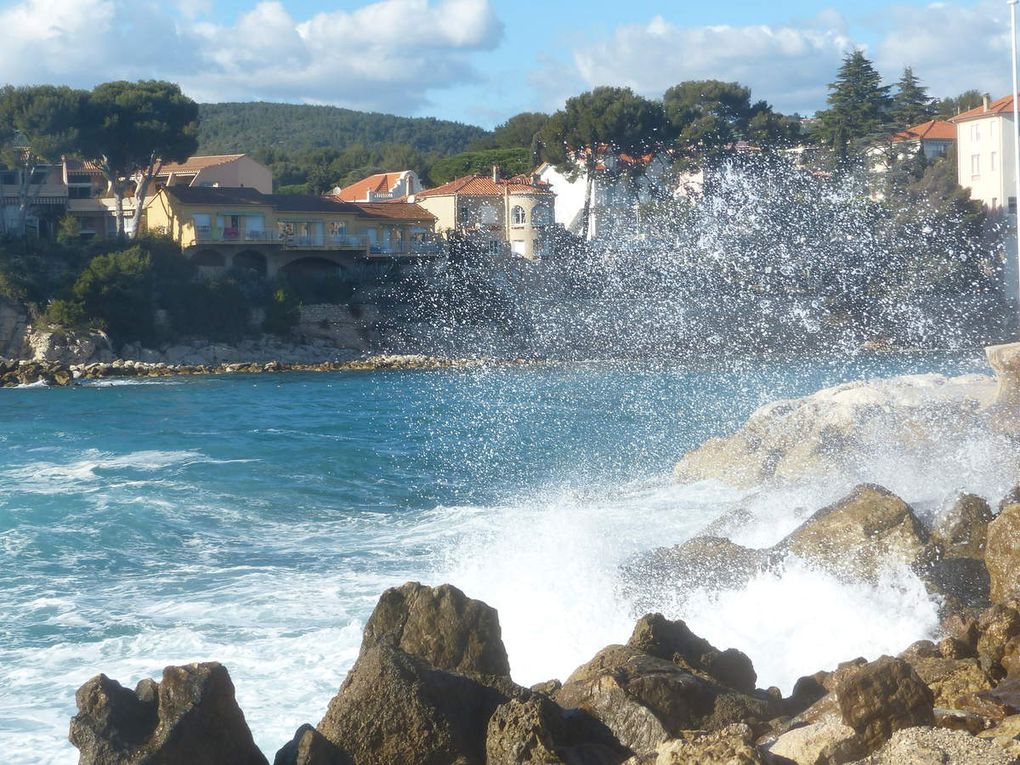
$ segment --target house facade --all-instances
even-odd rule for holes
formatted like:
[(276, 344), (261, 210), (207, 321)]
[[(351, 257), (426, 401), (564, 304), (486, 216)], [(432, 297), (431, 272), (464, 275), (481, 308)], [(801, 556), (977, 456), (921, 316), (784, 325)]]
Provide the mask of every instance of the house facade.
[(971, 198), (982, 202), (991, 211), (1006, 209), (1015, 213), (1016, 203), (1014, 164), (1014, 145), (1013, 96), (1009, 95), (991, 102), (986, 99), (982, 106), (962, 113), (951, 119), (957, 129), (957, 142), (958, 181), (961, 186), (970, 190)]
[(400, 199), (412, 195), (417, 194), (423, 190), (423, 186), (415, 171), (406, 170), (402, 171), (376, 174), (343, 188), (338, 187), (333, 190), (333, 195), (344, 201), (356, 203), (370, 203)]
[(494, 255), (503, 252), (529, 259), (537, 259), (551, 253), (551, 230), (555, 223), (556, 196), (546, 184), (534, 178), (521, 176), (502, 180), (495, 168), (491, 176), (466, 176), (408, 197), (435, 216), (437, 232), (458, 233), (468, 236)]
[(416, 204), (389, 203), (385, 214), (370, 205), (360, 206), (331, 197), (264, 194), (253, 188), (170, 186), (161, 189), (147, 200), (144, 221), (147, 231), (167, 233), (206, 273), (217, 273), (233, 267), (249, 268), (268, 278), (281, 273), (320, 273), (352, 265), (359, 260), (387, 259), (406, 260), (440, 255), (441, 250), (433, 235), (435, 218)]
[(932, 160), (944, 156), (951, 148), (956, 140), (957, 134), (957, 127), (954, 123), (944, 120), (934, 119), (909, 128), (896, 134), (892, 138), (892, 143), (899, 149), (901, 154), (916, 155), (919, 151), (923, 153), (926, 159)]
[[(104, 177), (94, 163), (66, 157), (61, 163), (37, 167), (29, 189), (32, 209), (29, 219), (29, 229), (46, 236), (61, 218), (69, 214), (76, 219), (82, 236), (89, 238), (108, 238), (116, 235), (115, 205)], [(214, 187), (251, 188), (265, 194), (272, 194), (273, 181), (270, 169), (245, 154), (230, 155), (196, 156), (182, 163), (166, 163), (154, 178), (150, 194), (164, 187)], [(12, 220), (17, 213), (20, 171), (0, 171), (0, 204), (6, 221)], [(130, 217), (133, 211), (133, 198), (124, 199), (125, 216)]]

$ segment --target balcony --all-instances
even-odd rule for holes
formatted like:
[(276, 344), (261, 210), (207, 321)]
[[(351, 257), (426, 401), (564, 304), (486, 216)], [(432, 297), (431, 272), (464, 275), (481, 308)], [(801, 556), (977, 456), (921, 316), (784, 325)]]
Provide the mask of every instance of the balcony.
[(368, 247), (367, 237), (363, 235), (345, 234), (327, 237), (317, 236), (291, 235), (285, 238), (287, 249), (336, 250), (340, 249), (363, 250)]
[(374, 244), (369, 248), (369, 257), (432, 257), (442, 255), (444, 251), (442, 241), (414, 241), (403, 247), (399, 244), (386, 245)]
[(280, 244), (283, 240), (279, 232), (263, 230), (244, 231), (234, 228), (222, 228), (196, 227), (196, 239), (197, 243), (252, 244)]

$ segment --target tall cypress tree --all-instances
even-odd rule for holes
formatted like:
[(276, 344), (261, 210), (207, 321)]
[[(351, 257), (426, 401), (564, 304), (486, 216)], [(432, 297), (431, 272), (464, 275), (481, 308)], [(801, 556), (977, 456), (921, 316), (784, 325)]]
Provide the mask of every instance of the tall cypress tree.
[(860, 149), (863, 143), (880, 135), (887, 131), (892, 100), (889, 95), (889, 86), (882, 85), (881, 77), (872, 64), (860, 50), (854, 50), (845, 56), (835, 81), (829, 85), (828, 109), (818, 114), (819, 122), (815, 132), (819, 140), (832, 148), (839, 159), (843, 159)]
[(912, 68), (908, 66), (904, 69), (900, 79), (896, 85), (897, 91), (893, 97), (890, 116), (895, 128), (904, 129), (928, 121), (934, 117), (937, 111), (934, 100), (928, 96), (927, 89), (921, 86), (919, 80), (914, 74)]

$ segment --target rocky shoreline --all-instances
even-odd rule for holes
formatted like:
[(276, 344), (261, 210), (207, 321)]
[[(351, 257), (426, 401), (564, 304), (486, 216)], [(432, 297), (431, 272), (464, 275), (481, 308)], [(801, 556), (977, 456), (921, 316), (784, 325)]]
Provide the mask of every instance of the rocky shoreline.
[(409, 354), (366, 356), (345, 361), (327, 361), (316, 363), (248, 362), (209, 364), (174, 364), (117, 359), (112, 362), (98, 362), (83, 364), (67, 364), (56, 362), (0, 359), (0, 387), (13, 387), (36, 384), (61, 387), (73, 385), (81, 381), (98, 380), (110, 378), (158, 378), (185, 376), (276, 373), (281, 372), (359, 372), (458, 369), (497, 365), (504, 366), (519, 366), (532, 365), (539, 362), (525, 359), (449, 358)]
[[(752, 660), (737, 648), (718, 649), (685, 624), (652, 612), (638, 620), (626, 644), (607, 646), (568, 677), (525, 688), (513, 682), (496, 610), (449, 585), (430, 587), (412, 582), (384, 593), (366, 625), (359, 657), (317, 725), (303, 725), (275, 755), (274, 765), (570, 765), (841, 765), (848, 762), (875, 765), (1005, 765), (1020, 760), (1020, 486), (993, 507), (979, 497), (962, 494), (930, 529), (906, 502), (880, 487), (864, 485), (836, 504), (819, 510), (783, 542), (766, 551), (752, 551), (718, 538), (701, 537), (649, 557), (650, 564), (684, 582), (716, 580), (721, 588), (733, 583), (718, 572), (738, 575), (789, 555), (852, 580), (868, 580), (882, 566), (909, 565), (942, 602), (938, 641), (920, 639), (895, 657), (852, 658), (836, 667), (808, 667), (788, 697), (775, 688), (759, 688)], [(132, 691), (101, 674), (81, 686), (69, 734), (83, 765), (186, 762), (213, 765), (269, 763), (254, 743), (225, 667), (209, 663), (166, 668), (160, 681), (144, 680)]]

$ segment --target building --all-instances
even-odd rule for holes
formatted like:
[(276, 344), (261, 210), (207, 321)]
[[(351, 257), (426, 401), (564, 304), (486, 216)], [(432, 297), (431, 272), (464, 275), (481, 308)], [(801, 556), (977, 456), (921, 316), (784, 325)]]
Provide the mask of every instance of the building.
[(0, 167), (0, 232), (13, 230), (19, 225), (20, 211), (23, 191), (27, 193), (28, 208), (26, 212), (25, 223), (27, 230), (41, 236), (48, 236), (55, 232), (57, 223), (65, 214), (68, 206), (69, 191), (62, 166), (58, 164), (40, 164), (32, 168), (27, 184), (23, 186), (25, 171), (18, 169), (11, 170)]
[(944, 156), (956, 140), (957, 132), (957, 126), (949, 121), (933, 119), (895, 134), (892, 138), (892, 142), (900, 150), (901, 154), (917, 155), (918, 151), (923, 151), (925, 158), (931, 160)]
[[(68, 157), (58, 164), (39, 166), (35, 170), (30, 189), (32, 211), (28, 221), (30, 230), (45, 236), (54, 228), (58, 220), (68, 214), (76, 218), (81, 236), (89, 238), (106, 238), (116, 235), (115, 205), (106, 180), (96, 164)], [(153, 194), (163, 187), (216, 187), (251, 188), (265, 194), (272, 194), (273, 181), (270, 169), (245, 154), (196, 156), (184, 162), (164, 164), (154, 178), (148, 193)], [(0, 203), (9, 226), (17, 211), (21, 171), (2, 171), (0, 175)], [(134, 198), (129, 196), (124, 199), (124, 211), (127, 218), (133, 216)]]
[(358, 203), (370, 203), (404, 198), (422, 191), (423, 186), (415, 171), (404, 171), (384, 173), (372, 175), (344, 188), (338, 187), (332, 191), (333, 195), (344, 201)]
[(494, 254), (506, 251), (523, 258), (536, 259), (551, 252), (551, 229), (555, 220), (556, 196), (548, 185), (535, 178), (522, 176), (506, 179), (499, 178), (498, 168), (494, 168), (491, 176), (469, 175), (407, 197), (435, 215), (437, 232), (465, 234)]
[(970, 190), (971, 198), (980, 201), (991, 211), (1007, 208), (1015, 213), (1016, 203), (1014, 168), (1014, 151), (1013, 96), (1008, 96), (989, 102), (987, 97), (982, 105), (958, 115), (951, 120), (957, 128), (957, 144), (958, 181), (961, 186)]
[(147, 231), (168, 233), (206, 273), (217, 273), (232, 267), (246, 267), (270, 278), (279, 273), (312, 273), (335, 272), (358, 262), (382, 259), (405, 260), (439, 255), (442, 251), (434, 235), (435, 217), (416, 204), (403, 202), (357, 205), (332, 197), (262, 194), (258, 189), (168, 185), (147, 200), (144, 221)]
[[(600, 160), (596, 176), (593, 180), (588, 226), (588, 239), (595, 239), (607, 236), (619, 236), (622, 228), (630, 235), (638, 235), (640, 227), (640, 206), (649, 202), (657, 195), (659, 185), (663, 183), (669, 168), (668, 161), (651, 155), (637, 157), (621, 154), (617, 156), (606, 156)], [(549, 163), (543, 163), (536, 172), (537, 177), (556, 194), (556, 222), (577, 235), (582, 231), (587, 180), (583, 172), (572, 178)], [(692, 179), (692, 185), (700, 190), (700, 177)]]

